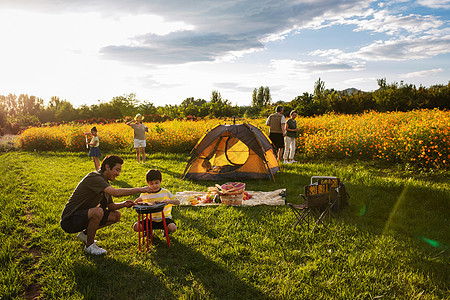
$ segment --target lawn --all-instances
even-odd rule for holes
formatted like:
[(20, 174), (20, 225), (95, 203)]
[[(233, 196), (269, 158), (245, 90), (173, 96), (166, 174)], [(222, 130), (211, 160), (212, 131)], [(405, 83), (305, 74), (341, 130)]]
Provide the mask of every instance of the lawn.
[[(171, 238), (172, 246), (168, 247), (159, 232), (149, 253), (138, 251), (137, 234), (130, 229), (137, 216), (133, 209), (122, 209), (122, 221), (97, 233), (98, 244), (109, 251), (103, 258), (84, 255), (82, 243), (74, 235), (63, 232), (59, 225), (60, 214), (69, 196), (82, 177), (94, 168), (93, 162), (82, 152), (1, 152), (3, 173), (0, 179), (0, 214), (0, 299), (31, 299), (36, 296), (45, 299), (449, 299), (450, 265), (450, 224), (449, 220), (450, 184), (448, 172), (425, 174), (406, 173), (393, 167), (382, 167), (369, 163), (342, 161), (312, 161), (283, 166), (275, 181), (247, 181), (247, 190), (269, 191), (286, 187), (288, 202), (301, 203), (299, 195), (312, 175), (336, 175), (343, 180), (350, 195), (350, 206), (343, 209), (328, 230), (321, 228), (313, 233), (291, 228), (296, 218), (287, 206), (229, 207), (174, 207), (173, 215), (179, 229)], [(147, 166), (136, 164), (133, 153), (120, 153), (125, 160), (121, 174), (113, 185), (117, 187), (143, 186), (146, 169), (159, 168), (163, 175), (163, 186), (174, 192), (188, 190), (204, 190), (215, 183), (179, 180), (187, 160), (187, 154), (156, 153), (149, 155)]]

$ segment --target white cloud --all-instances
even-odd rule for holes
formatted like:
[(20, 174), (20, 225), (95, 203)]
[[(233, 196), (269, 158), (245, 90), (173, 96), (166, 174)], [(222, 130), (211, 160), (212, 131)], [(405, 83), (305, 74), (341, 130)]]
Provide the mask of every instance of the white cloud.
[(357, 58), (370, 61), (391, 60), (409, 60), (430, 58), (442, 54), (450, 53), (450, 36), (446, 36), (439, 38), (432, 36), (424, 36), (417, 38), (402, 38), (385, 41), (378, 41), (368, 46), (361, 48), (358, 52), (345, 54), (348, 58)]
[(110, 59), (148, 64), (180, 64), (199, 61), (214, 61), (223, 57), (233, 52), (250, 51), (261, 49), (265, 46), (256, 39), (251, 39), (247, 36), (229, 35), (218, 33), (201, 33), (193, 31), (180, 31), (164, 35), (148, 34), (134, 37), (132, 45), (114, 46), (110, 46), (102, 48), (101, 52)]
[(334, 24), (353, 25), (357, 26), (355, 30), (356, 32), (365, 31), (370, 31), (380, 33), (385, 33), (388, 35), (395, 35), (402, 34), (415, 35), (422, 34), (433, 29), (436, 29), (446, 24), (445, 22), (434, 16), (428, 15), (424, 16), (415, 14), (403, 15), (394, 15), (386, 10), (383, 10), (374, 12), (367, 18), (349, 18), (332, 23)]
[(450, 9), (450, 1), (446, 0), (418, 0), (417, 3), (423, 6), (432, 8), (437, 9), (443, 8), (444, 9)]
[[(183, 1), (167, 1), (163, 2), (155, 1), (128, 1), (125, 6), (124, 1), (100, 0), (95, 2), (77, 1), (70, 1), (70, 8), (79, 5), (81, 10), (93, 9), (111, 12), (112, 17), (124, 12), (133, 15), (137, 12), (157, 14), (167, 21), (176, 20), (190, 25), (186, 30), (161, 34), (151, 31), (130, 35), (128, 41), (119, 43), (112, 43), (102, 48), (101, 52), (103, 56), (109, 59), (128, 63), (157, 64), (176, 64), (194, 61), (203, 61), (232, 60), (244, 54), (264, 49), (264, 45), (268, 42), (282, 39), (289, 33), (308, 24), (315, 18), (321, 18), (360, 15), (365, 11), (371, 2), (352, 0), (285, 1), (246, 1), (238, 0), (222, 2), (216, 1), (198, 1), (194, 3), (187, 3)], [(62, 2), (66, 4), (52, 9), (68, 10), (69, 2)], [(51, 2), (42, 0), (41, 3), (49, 4)], [(27, 2), (20, 0), (18, 6)]]
[(425, 70), (413, 72), (401, 74), (398, 75), (405, 78), (413, 78), (424, 77), (433, 75), (437, 73), (443, 72), (443, 70), (442, 68), (439, 68), (435, 69)]
[(398, 61), (430, 58), (438, 55), (450, 53), (450, 34), (442, 37), (424, 36), (417, 38), (401, 38), (384, 41), (380, 40), (376, 41), (369, 45), (365, 46), (354, 52), (345, 52), (339, 49), (317, 50), (310, 53), (309, 55), (325, 57), (331, 61), (338, 61), (350, 64), (357, 65), (356, 60), (367, 61), (397, 60)]
[(335, 61), (319, 62), (320, 61), (305, 62), (307, 61), (285, 60), (271, 60), (270, 67), (273, 68), (275, 73), (282, 75), (293, 75), (301, 77), (308, 73), (308, 77), (312, 74), (324, 73), (325, 72), (330, 72), (349, 71), (356, 70), (362, 67), (362, 65)]

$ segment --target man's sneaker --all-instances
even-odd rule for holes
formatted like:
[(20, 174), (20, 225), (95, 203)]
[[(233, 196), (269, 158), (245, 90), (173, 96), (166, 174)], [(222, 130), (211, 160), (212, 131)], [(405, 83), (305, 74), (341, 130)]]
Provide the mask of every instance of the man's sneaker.
[[(85, 231), (82, 231), (78, 233), (77, 238), (81, 241), (85, 243), (87, 242), (87, 235), (83, 232)], [(94, 242), (97, 242), (97, 240), (94, 240)]]
[(292, 160), (291, 159), (290, 163), (296, 163), (298, 161)]
[(96, 255), (103, 255), (107, 253), (107, 251), (106, 250), (101, 248), (94, 242), (94, 243), (89, 246), (90, 247), (85, 247), (84, 250), (87, 254)]
[(284, 160), (284, 164), (290, 164), (291, 162), (287, 160)]

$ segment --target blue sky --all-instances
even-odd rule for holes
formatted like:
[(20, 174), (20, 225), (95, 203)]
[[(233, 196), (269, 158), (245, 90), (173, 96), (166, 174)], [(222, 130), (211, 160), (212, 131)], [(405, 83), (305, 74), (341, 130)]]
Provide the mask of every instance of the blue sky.
[(250, 105), (253, 88), (269, 86), (274, 101), (289, 101), (306, 92), (311, 93), (318, 78), (324, 80), (326, 88), (340, 90), (352, 87), (367, 91), (377, 90), (377, 79), (386, 78), (388, 83), (397, 82), (426, 86), (449, 83), (450, 77), (450, 0), (382, 1), (335, 0), (256, 1), (248, 0), (215, 1), (156, 0), (1, 0), (0, 5), (0, 94), (26, 94), (38, 96), (48, 102), (53, 95), (77, 105), (111, 101), (112, 97), (135, 93), (138, 99), (151, 102), (158, 106), (169, 104), (179, 104), (188, 97), (210, 100), (212, 90), (216, 90), (233, 104)]

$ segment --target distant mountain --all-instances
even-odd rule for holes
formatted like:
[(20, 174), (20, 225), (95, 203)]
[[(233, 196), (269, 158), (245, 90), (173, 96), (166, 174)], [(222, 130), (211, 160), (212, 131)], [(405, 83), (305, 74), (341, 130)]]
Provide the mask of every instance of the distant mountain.
[(352, 94), (357, 92), (361, 90), (354, 88), (348, 88), (344, 90), (341, 91), (343, 92), (347, 92), (348, 95), (352, 95)]

